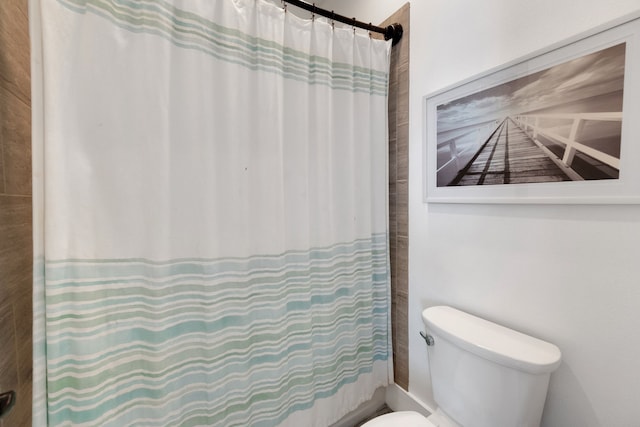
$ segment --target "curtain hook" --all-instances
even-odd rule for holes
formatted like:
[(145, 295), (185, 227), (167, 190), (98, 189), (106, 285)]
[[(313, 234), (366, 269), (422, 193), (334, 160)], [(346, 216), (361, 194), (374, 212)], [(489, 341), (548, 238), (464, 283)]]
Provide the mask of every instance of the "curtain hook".
[(331, 14), (331, 24), (333, 31), (335, 28), (334, 12), (332, 9)]
[(357, 21), (355, 17), (353, 17), (352, 20), (353, 22), (352, 23), (353, 33), (355, 36), (356, 32), (356, 23)]
[(281, 0), (282, 5), (284, 13), (287, 13), (287, 4), (285, 0)]
[(313, 3), (312, 12), (311, 20), (314, 21), (315, 19), (316, 9), (316, 5), (317, 4)]
[(370, 28), (372, 27), (372, 23), (370, 21), (369, 25), (369, 29), (368, 33), (370, 40), (372, 37), (372, 33)]

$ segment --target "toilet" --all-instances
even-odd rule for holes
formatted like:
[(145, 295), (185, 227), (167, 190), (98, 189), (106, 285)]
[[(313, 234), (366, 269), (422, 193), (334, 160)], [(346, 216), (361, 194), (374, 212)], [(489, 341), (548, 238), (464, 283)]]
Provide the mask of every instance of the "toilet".
[(439, 408), (428, 418), (414, 411), (403, 411), (382, 415), (366, 423), (361, 427), (539, 427), (551, 374), (561, 363), (561, 352), (555, 345), (499, 325), (447, 306), (437, 306), (424, 309), (422, 316), (426, 329), (427, 352), (434, 399)]

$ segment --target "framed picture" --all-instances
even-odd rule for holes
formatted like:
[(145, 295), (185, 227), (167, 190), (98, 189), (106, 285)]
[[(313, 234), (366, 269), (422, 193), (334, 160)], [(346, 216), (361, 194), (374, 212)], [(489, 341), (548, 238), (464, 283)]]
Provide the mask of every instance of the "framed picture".
[(426, 202), (457, 203), (640, 203), (640, 16), (634, 15), (598, 28), (426, 96), (424, 100), (425, 158)]

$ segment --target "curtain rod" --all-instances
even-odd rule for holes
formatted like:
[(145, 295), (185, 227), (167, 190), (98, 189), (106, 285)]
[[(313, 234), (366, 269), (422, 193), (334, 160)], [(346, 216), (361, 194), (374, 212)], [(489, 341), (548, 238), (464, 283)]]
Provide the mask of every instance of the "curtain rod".
[(399, 23), (395, 23), (386, 27), (373, 26), (371, 23), (367, 24), (357, 20), (354, 18), (349, 18), (321, 8), (316, 7), (315, 3), (310, 4), (300, 0), (281, 0), (285, 3), (288, 3), (318, 15), (352, 26), (364, 29), (373, 32), (383, 34), (385, 40), (392, 40), (392, 44), (395, 45), (402, 38), (403, 32), (403, 28)]

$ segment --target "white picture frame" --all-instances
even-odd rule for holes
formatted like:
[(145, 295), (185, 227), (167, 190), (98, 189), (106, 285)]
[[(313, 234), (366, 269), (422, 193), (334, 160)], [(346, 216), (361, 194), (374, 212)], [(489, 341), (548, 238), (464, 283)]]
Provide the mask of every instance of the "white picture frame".
[[(634, 14), (604, 25), (425, 96), (423, 100), (424, 140), (424, 200), (428, 203), (527, 203), (594, 204), (640, 203), (640, 14)], [(517, 157), (526, 151), (515, 142), (524, 140), (524, 132), (565, 175), (558, 174), (548, 162), (537, 155)], [(502, 180), (500, 176), (500, 156), (506, 157)], [(559, 98), (566, 102), (558, 104)]]

